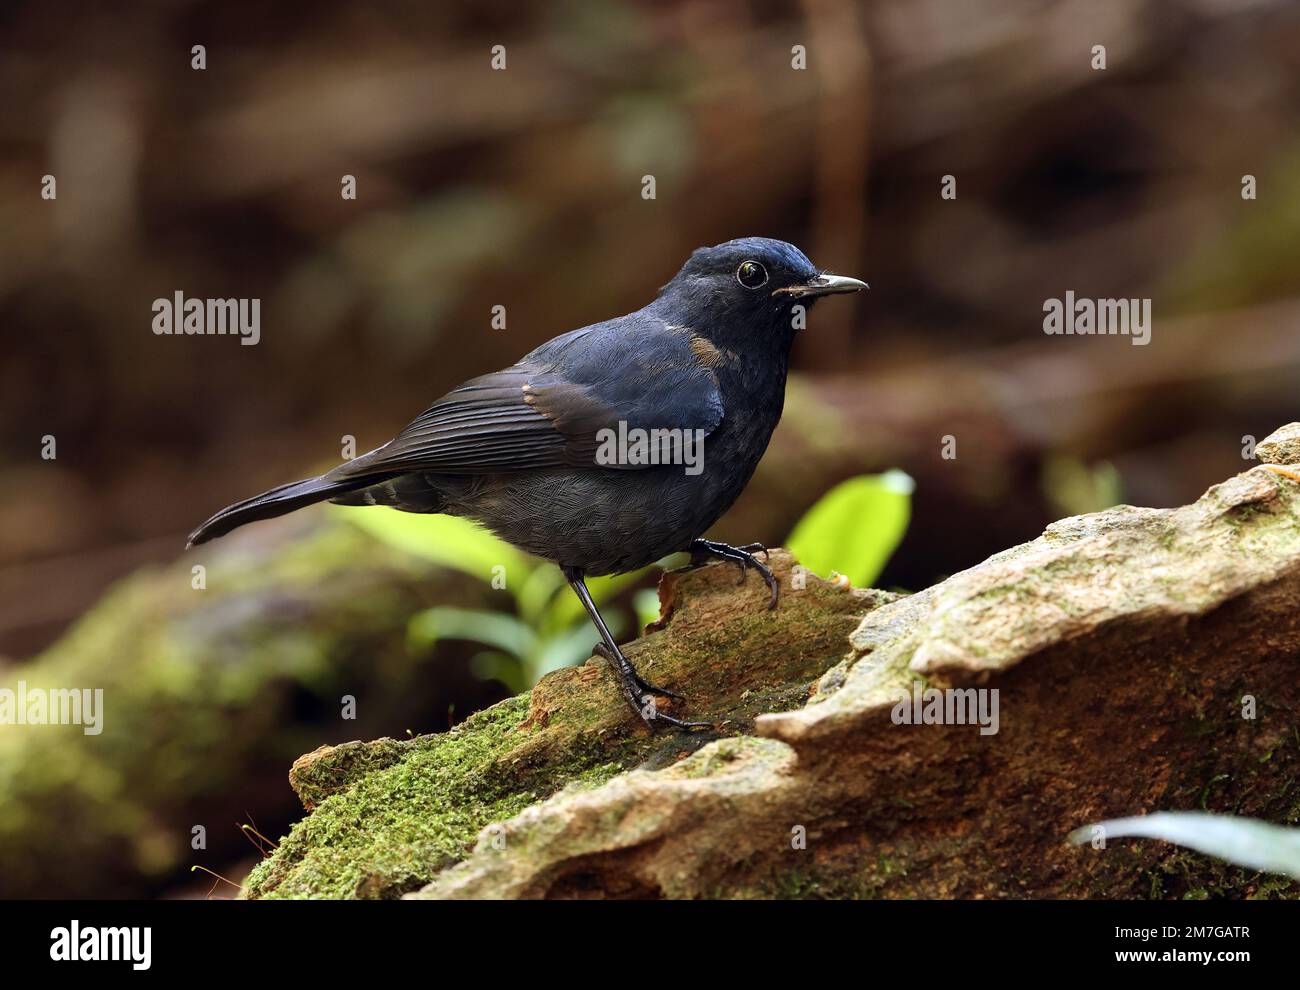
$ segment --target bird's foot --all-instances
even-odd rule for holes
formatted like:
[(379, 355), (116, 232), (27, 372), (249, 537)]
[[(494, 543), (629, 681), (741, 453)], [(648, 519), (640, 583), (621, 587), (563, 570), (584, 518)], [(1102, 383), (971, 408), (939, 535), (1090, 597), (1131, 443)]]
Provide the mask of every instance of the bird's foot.
[(612, 650), (603, 642), (598, 642), (593, 649), (593, 653), (602, 657), (610, 664), (619, 679), (621, 691), (628, 702), (636, 711), (646, 725), (653, 730), (670, 726), (684, 729), (713, 728), (712, 723), (692, 722), (677, 719), (660, 711), (655, 701), (656, 694), (678, 701), (686, 701), (683, 695), (649, 683), (642, 678), (620, 650)]
[(770, 591), (769, 609), (776, 608), (779, 597), (779, 582), (769, 567), (754, 556), (754, 552), (760, 552), (768, 559), (768, 549), (758, 542), (736, 547), (723, 543), (701, 539), (697, 539), (691, 544), (692, 564), (697, 566), (711, 557), (735, 562), (740, 570), (740, 585), (746, 581), (748, 568), (752, 566), (761, 574)]
[[(625, 664), (630, 679), (636, 688), (645, 693), (661, 695), (677, 701), (686, 701), (685, 696), (665, 688), (650, 683), (641, 678), (626, 658), (622, 656), (622, 664)], [(602, 641), (598, 641), (593, 648), (593, 654), (600, 656), (610, 663), (621, 676), (621, 666), (619, 661), (615, 659), (608, 647)]]

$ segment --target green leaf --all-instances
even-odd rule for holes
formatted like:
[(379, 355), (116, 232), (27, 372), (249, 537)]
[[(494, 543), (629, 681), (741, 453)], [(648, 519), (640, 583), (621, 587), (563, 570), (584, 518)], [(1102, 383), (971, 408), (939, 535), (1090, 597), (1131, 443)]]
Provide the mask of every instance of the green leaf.
[(440, 639), (462, 639), (481, 643), (522, 659), (528, 658), (537, 647), (537, 636), (530, 627), (513, 616), (485, 610), (465, 609), (448, 606), (438, 606), (419, 613), (410, 620), (408, 633), (414, 642), (421, 645), (430, 645)]
[(554, 611), (554, 602), (556, 595), (572, 595), (559, 567), (542, 565), (535, 568), (515, 592), (520, 614), (526, 622), (543, 634), (549, 632), (549, 617)]
[(1141, 837), (1162, 839), (1247, 868), (1287, 875), (1300, 881), (1300, 829), (1282, 827), (1251, 819), (1199, 812), (1161, 812), (1143, 816), (1110, 820), (1075, 830), (1069, 838), (1076, 843), (1091, 842), (1096, 828), (1101, 828), (1106, 839), (1121, 837)]
[[(649, 568), (643, 568), (636, 571), (623, 574), (587, 578), (586, 583), (590, 594), (594, 602), (598, 607), (608, 602), (630, 586), (641, 580)], [(552, 620), (555, 624), (554, 628), (564, 629), (581, 621), (588, 621), (585, 610), (575, 594), (560, 594), (553, 602)]]
[(909, 475), (899, 470), (891, 470), (879, 475), (859, 476), (839, 484), (819, 500), (796, 524), (785, 545), (801, 564), (819, 575), (828, 576), (833, 571), (846, 575), (856, 587), (868, 587), (878, 576), (905, 533), (910, 517), (910, 496), (915, 484)]
[(483, 651), (470, 658), (470, 671), (481, 680), (495, 680), (505, 685), (507, 689), (516, 694), (523, 692), (531, 686), (522, 663), (518, 658), (495, 651)]
[(639, 627), (643, 628), (659, 619), (662, 611), (658, 588), (640, 589), (635, 593), (633, 601)]
[(536, 561), (470, 520), (452, 516), (405, 513), (387, 508), (362, 511), (340, 509), (349, 521), (391, 545), (487, 582), (493, 580), (495, 567), (503, 565), (508, 589), (521, 588), (528, 575), (536, 566)]
[[(593, 646), (598, 638), (588, 622), (567, 631), (562, 635), (546, 641), (539, 646), (537, 661), (529, 673), (534, 683), (549, 672), (564, 667), (573, 666), (593, 656)], [(617, 620), (617, 615), (611, 615), (612, 619)]]

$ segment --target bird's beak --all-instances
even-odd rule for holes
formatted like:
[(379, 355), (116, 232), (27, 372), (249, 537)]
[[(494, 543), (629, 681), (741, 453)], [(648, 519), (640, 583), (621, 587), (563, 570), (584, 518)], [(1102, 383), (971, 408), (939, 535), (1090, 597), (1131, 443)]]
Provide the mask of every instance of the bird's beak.
[(815, 297), (826, 295), (855, 292), (870, 288), (868, 284), (855, 278), (829, 274), (819, 274), (809, 279), (806, 283), (775, 290), (772, 297), (787, 296), (794, 298)]

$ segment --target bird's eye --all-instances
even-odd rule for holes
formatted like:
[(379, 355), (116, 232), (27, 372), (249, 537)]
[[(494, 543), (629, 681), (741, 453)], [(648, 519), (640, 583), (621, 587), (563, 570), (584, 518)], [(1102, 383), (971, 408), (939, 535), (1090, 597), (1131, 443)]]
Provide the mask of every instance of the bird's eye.
[(764, 266), (757, 262), (748, 259), (740, 265), (736, 273), (738, 281), (744, 286), (751, 289), (759, 288), (768, 281), (768, 274)]

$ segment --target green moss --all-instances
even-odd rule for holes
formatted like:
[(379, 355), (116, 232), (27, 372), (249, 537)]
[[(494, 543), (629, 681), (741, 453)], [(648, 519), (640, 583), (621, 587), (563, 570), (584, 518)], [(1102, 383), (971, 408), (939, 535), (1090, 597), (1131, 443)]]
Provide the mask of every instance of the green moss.
[[(527, 725), (531, 697), (526, 693), (480, 712), (448, 733), (401, 741), (386, 740), (361, 746), (377, 748), (369, 758), (353, 751), (337, 762), (327, 753), (302, 776), (309, 795), (320, 796), (322, 779), (330, 791), (306, 818), (295, 825), (273, 854), (254, 869), (245, 884), (247, 896), (258, 898), (394, 898), (425, 885), (442, 869), (466, 857), (484, 827), (509, 818), (558, 792), (593, 789), (632, 767), (653, 763), (655, 751), (665, 745), (679, 755), (692, 737), (664, 738), (640, 734), (614, 740), (599, 732), (595, 740), (566, 731), (567, 746), (548, 747), (540, 758), (528, 755), (539, 730)], [(674, 771), (693, 778), (714, 775), (751, 752), (783, 747), (773, 741), (741, 736), (719, 740), (717, 746), (681, 758)], [(567, 756), (558, 763), (549, 762), (549, 755), (563, 749)]]
[[(184, 878), (197, 855), (190, 847), (191, 827), (205, 823), (209, 849), (198, 862), (237, 853), (248, 845), (232, 821), (208, 821), (210, 807), (234, 792), (276, 794), (284, 765), (316, 742), (289, 715), (304, 696), (334, 707), (344, 685), (375, 683), (375, 669), (392, 676), (366, 700), (374, 713), (401, 701), (401, 682), (427, 659), (408, 650), (405, 633), (408, 617), (435, 591), (454, 596), (456, 587), (441, 588), (439, 572), (365, 536), (349, 524), (324, 519), (291, 544), (241, 542), (193, 551), (169, 566), (145, 569), (114, 585), (57, 643), (31, 662), (6, 671), (4, 686), (89, 688), (103, 690), (103, 732), (89, 737), (77, 726), (40, 726), (0, 729), (0, 876), (8, 896), (146, 896), (163, 884)], [(191, 566), (205, 564), (206, 589), (193, 588)], [(50, 822), (77, 820), (77, 829), (50, 828)], [(291, 811), (287, 793), (272, 815)], [(266, 803), (249, 807), (253, 815), (269, 810)]]
[(557, 763), (527, 756), (527, 745), (539, 732), (526, 724), (531, 700), (527, 692), (478, 713), (449, 732), (405, 741), (384, 740), (359, 746), (375, 750), (368, 756), (353, 751), (340, 763), (325, 755), (322, 771), (312, 768), (305, 778), (315, 789), (324, 774), (330, 789), (310, 815), (295, 825), (272, 856), (255, 868), (245, 884), (247, 896), (259, 898), (394, 898), (428, 883), (439, 870), (465, 857), (484, 827), (509, 818), (564, 789), (583, 790), (597, 787), (643, 758), (656, 740), (648, 737), (584, 746), (580, 734), (573, 737), (565, 759)]
[(751, 753), (761, 756), (768, 755), (773, 748), (780, 748), (781, 744), (766, 740), (743, 736), (721, 740), (714, 746), (709, 747), (706, 751), (694, 754), (677, 765), (677, 772), (683, 776), (693, 779), (712, 777)]
[[(247, 879), (247, 895), (258, 898), (305, 898), (396, 897), (430, 882), (439, 871), (467, 856), (483, 829), (561, 791), (594, 788), (628, 769), (676, 767), (675, 772), (698, 777), (720, 772), (753, 749), (784, 748), (770, 741), (743, 737), (758, 714), (798, 707), (806, 699), (810, 682), (841, 658), (846, 639), (865, 607), (861, 600), (817, 581), (799, 596), (799, 607), (768, 612), (755, 582), (755, 609), (727, 608), (725, 622), (697, 620), (723, 595), (729, 603), (736, 587), (728, 569), (719, 566), (672, 578), (692, 585), (667, 629), (629, 651), (644, 676), (684, 692), (691, 700), (690, 717), (713, 721), (717, 732), (648, 734), (633, 721), (603, 664), (553, 672), (531, 691), (475, 715), (449, 733), (410, 740), (352, 744), (311, 753), (297, 762), (290, 779), (311, 811)], [(720, 736), (726, 737), (702, 755), (696, 751)]]
[(524, 694), (481, 712), (447, 733), (394, 744), (406, 750), (393, 764), (359, 775), (350, 787), (326, 797), (309, 817), (296, 824), (272, 857), (255, 868), (246, 885), (253, 896), (329, 898), (397, 896), (429, 880), (439, 868), (462, 857), (483, 825), (519, 812), (540, 795), (530, 790), (505, 791), (493, 777), (493, 762), (510, 751), (516, 729), (527, 713), (528, 697)]

